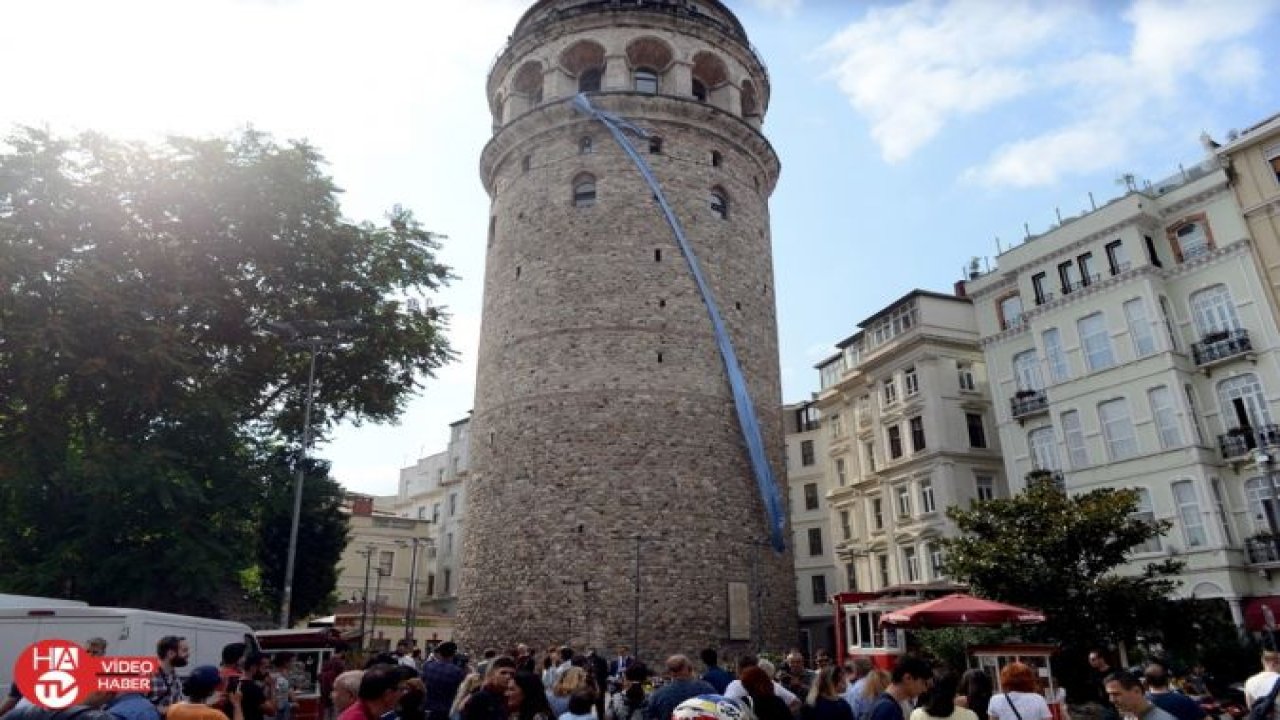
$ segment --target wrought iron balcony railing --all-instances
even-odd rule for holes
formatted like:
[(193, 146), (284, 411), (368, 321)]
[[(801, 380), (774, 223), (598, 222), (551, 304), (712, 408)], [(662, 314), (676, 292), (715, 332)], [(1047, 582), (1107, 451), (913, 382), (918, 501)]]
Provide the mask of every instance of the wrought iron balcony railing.
[(1255, 428), (1236, 428), (1218, 436), (1218, 440), (1222, 457), (1226, 460), (1242, 458), (1254, 449), (1280, 446), (1280, 426), (1269, 424)]
[(1198, 342), (1192, 344), (1192, 353), (1198, 367), (1248, 353), (1253, 350), (1248, 331), (1244, 328), (1227, 331), (1220, 331), (1207, 334)]
[(1048, 411), (1047, 393), (1043, 390), (1020, 390), (1010, 399), (1012, 416), (1016, 419)]

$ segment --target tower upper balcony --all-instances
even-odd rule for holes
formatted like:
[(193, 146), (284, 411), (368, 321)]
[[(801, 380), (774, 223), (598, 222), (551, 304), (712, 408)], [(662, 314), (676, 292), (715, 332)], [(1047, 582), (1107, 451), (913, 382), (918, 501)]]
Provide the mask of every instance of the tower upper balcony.
[(487, 87), (495, 131), (542, 104), (565, 100), (581, 92), (635, 92), (678, 98), (705, 103), (742, 118), (759, 131), (769, 98), (768, 71), (736, 17), (719, 0), (542, 0), (526, 12), (491, 68)]

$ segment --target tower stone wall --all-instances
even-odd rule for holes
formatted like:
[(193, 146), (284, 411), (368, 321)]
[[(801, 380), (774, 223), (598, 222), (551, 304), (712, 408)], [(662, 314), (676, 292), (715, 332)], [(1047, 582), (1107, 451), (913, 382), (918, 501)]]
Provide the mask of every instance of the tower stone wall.
[[(458, 636), (466, 648), (568, 642), (599, 647), (633, 643), (647, 659), (712, 646), (731, 651), (789, 646), (795, 640), (796, 617), (791, 556), (768, 548), (766, 521), (706, 308), (649, 187), (603, 126), (572, 108), (572, 96), (585, 86), (594, 104), (643, 128), (660, 141), (634, 139), (670, 200), (719, 304), (756, 405), (775, 477), (784, 485), (778, 355), (767, 199), (778, 178), (779, 160), (759, 130), (768, 92), (768, 75), (737, 20), (718, 2), (543, 1), (529, 9), (491, 71), (488, 87), (496, 132), (481, 157), (481, 175), (492, 200), (472, 444), (472, 471), (459, 593)], [(654, 73), (658, 89), (637, 84), (636, 71)], [(730, 585), (746, 590), (746, 602), (730, 603)]]

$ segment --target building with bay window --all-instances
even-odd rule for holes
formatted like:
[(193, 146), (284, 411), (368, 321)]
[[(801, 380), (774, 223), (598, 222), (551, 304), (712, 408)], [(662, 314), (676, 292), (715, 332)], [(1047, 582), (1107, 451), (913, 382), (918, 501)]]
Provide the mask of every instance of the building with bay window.
[(858, 324), (859, 331), (836, 345), (839, 351), (817, 365), (822, 387), (815, 401), (827, 431), (827, 456), (823, 458), (831, 487), (829, 497), (837, 564), (843, 568), (844, 590), (875, 591), (897, 585), (926, 584), (944, 580), (940, 539), (956, 532), (945, 512), (946, 507), (1007, 494), (1007, 486), (988, 386), (986, 364), (978, 343), (978, 332), (969, 298), (915, 289)]
[(1175, 555), (1187, 563), (1179, 592), (1184, 596), (1224, 599), (1239, 625), (1274, 591), (1272, 572), (1278, 568), (1276, 494), (1266, 480), (1280, 444), (1280, 358), (1273, 306), (1268, 302), (1268, 284), (1255, 259), (1254, 242), (1216, 155), (1158, 183), (1137, 184), (1124, 196), (1073, 218), (1000, 254), (996, 270), (967, 281), (965, 290), (973, 300), (1007, 472), (1015, 491), (1032, 481), (1054, 482), (1072, 493), (1113, 486), (1137, 489), (1142, 517), (1173, 521), (1173, 529), (1132, 556), (1134, 569), (1149, 561)]

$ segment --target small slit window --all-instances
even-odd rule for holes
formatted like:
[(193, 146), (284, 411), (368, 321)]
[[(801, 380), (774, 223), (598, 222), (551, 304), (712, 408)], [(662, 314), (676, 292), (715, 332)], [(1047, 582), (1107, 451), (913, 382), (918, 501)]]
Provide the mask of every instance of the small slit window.
[(720, 167), (722, 163), (722, 156), (720, 152), (712, 150), (711, 155), (711, 163), (713, 167)]
[(594, 177), (590, 175), (580, 175), (575, 180), (573, 184), (573, 203), (575, 207), (582, 208), (595, 206), (596, 198), (596, 182)]
[(633, 73), (633, 87), (636, 92), (651, 94), (657, 94), (659, 85), (658, 73), (648, 68), (638, 68)]
[(531, 164), (531, 156), (526, 155), (522, 157), (521, 164), (521, 170), (526, 173), (530, 170)]
[(708, 194), (709, 206), (713, 213), (723, 220), (727, 220), (729, 209), (729, 202), (727, 196), (723, 190), (719, 188), (715, 188)]
[(649, 152), (652, 154), (661, 154), (663, 151), (663, 140), (659, 137), (649, 137)]
[(584, 136), (579, 139), (578, 146), (579, 154), (585, 155), (593, 153), (593, 141), (591, 136)]

